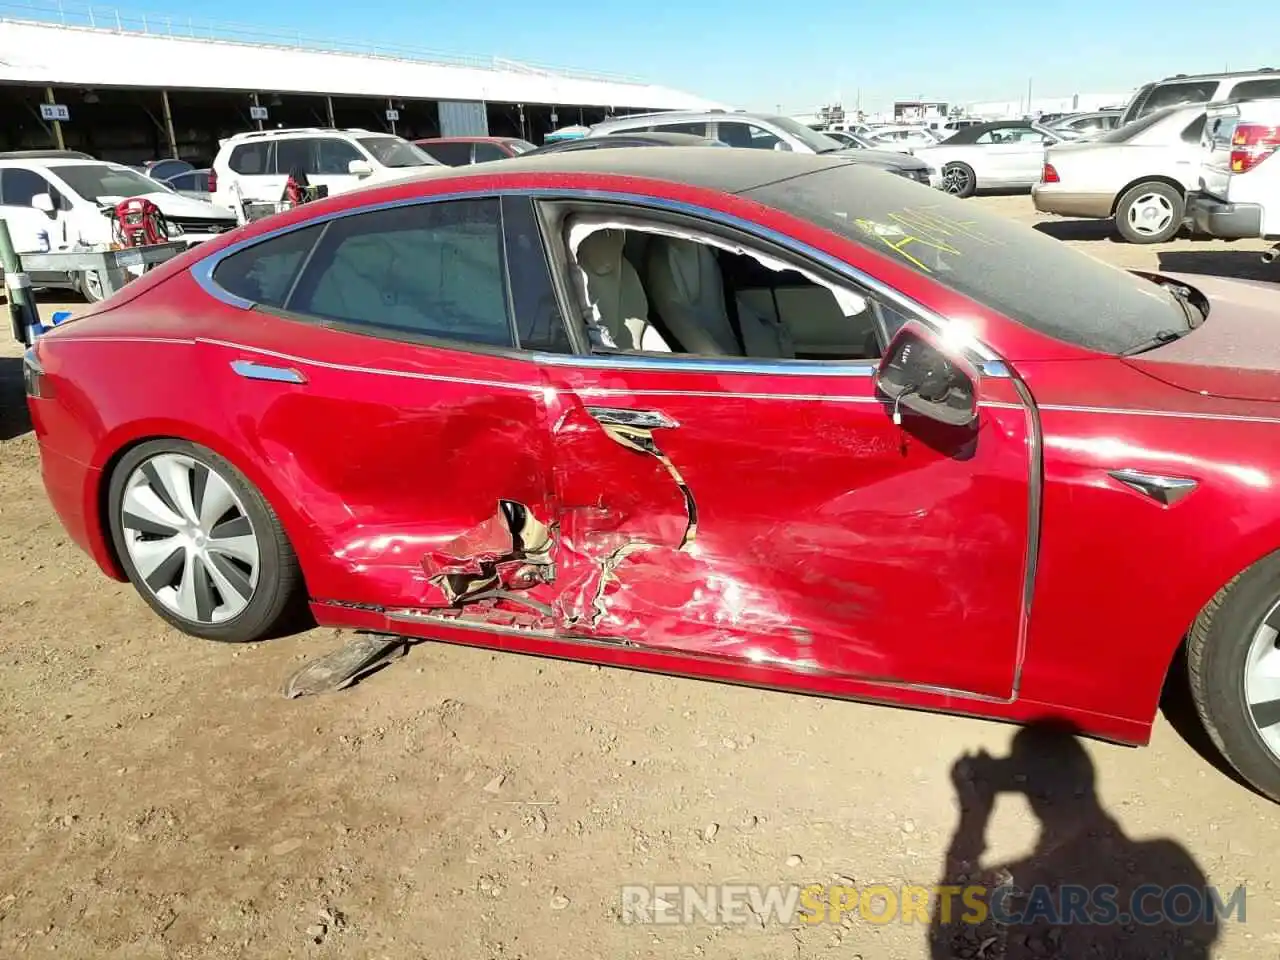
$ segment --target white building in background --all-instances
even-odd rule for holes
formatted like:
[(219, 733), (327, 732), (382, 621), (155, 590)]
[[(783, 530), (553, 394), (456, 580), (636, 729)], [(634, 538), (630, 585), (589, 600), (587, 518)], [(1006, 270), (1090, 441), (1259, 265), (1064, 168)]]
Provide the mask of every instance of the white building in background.
[(1079, 93), (1061, 97), (1032, 97), (1029, 105), (1026, 97), (1005, 101), (992, 101), (963, 104), (962, 108), (966, 117), (993, 120), (1011, 119), (1050, 113), (1079, 112), (1090, 112), (1113, 107), (1122, 107), (1131, 97), (1132, 91), (1118, 93)]

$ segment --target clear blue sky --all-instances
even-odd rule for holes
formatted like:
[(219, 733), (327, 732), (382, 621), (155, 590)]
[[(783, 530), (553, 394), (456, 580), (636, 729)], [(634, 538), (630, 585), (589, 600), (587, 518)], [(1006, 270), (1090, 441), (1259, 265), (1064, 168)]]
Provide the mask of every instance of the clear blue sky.
[[(1188, 0), (1078, 0), (1072, 2), (919, 0), (695, 0), (691, 3), (639, 3), (634, 0), (482, 0), (478, 2), (391, 0), (328, 3), (298, 0), (189, 0), (183, 3), (147, 0), (145, 9), (267, 26), (304, 29), (308, 35), (409, 44), (443, 52), (494, 55), (634, 75), (747, 108), (805, 112), (840, 95), (850, 109), (860, 88), (864, 110), (884, 108), (895, 99), (921, 96), (958, 102), (1023, 98), (1030, 77), (1035, 97), (1093, 92), (1124, 92), (1144, 81), (1173, 74), (1280, 65), (1280, 6), (1260, 2), (1227, 9)], [(119, 6), (144, 9), (125, 0)]]

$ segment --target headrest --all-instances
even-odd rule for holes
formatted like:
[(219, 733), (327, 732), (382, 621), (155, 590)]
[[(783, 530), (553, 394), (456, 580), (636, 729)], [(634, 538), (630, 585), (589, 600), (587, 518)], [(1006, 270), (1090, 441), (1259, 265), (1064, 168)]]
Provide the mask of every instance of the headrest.
[(619, 271), (626, 234), (622, 230), (605, 229), (595, 231), (583, 240), (577, 251), (577, 260), (582, 267), (589, 272), (598, 275), (604, 275)]

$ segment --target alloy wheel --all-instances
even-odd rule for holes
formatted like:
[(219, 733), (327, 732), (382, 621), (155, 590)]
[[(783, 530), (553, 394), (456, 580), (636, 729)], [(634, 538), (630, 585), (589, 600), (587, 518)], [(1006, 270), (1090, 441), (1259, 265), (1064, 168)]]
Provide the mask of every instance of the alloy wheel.
[(964, 168), (956, 166), (949, 166), (943, 172), (942, 181), (945, 192), (952, 194), (962, 194), (966, 192), (969, 186), (969, 176)]
[(1280, 635), (1280, 602), (1276, 602), (1268, 611), (1255, 631), (1247, 653), (1244, 674), (1245, 698), (1253, 726), (1266, 747), (1280, 760), (1280, 646), (1276, 643)]
[(1128, 207), (1127, 220), (1134, 231), (1145, 236), (1156, 235), (1167, 229), (1174, 216), (1173, 207), (1168, 198), (1159, 193), (1151, 192), (1140, 196)]
[(224, 623), (243, 612), (253, 597), (260, 575), (260, 544), (244, 503), (226, 479), (208, 465), (190, 456), (163, 452), (142, 462), (128, 477), (120, 504), (120, 521), (126, 548), (141, 583), (162, 606), (181, 619), (200, 624)]

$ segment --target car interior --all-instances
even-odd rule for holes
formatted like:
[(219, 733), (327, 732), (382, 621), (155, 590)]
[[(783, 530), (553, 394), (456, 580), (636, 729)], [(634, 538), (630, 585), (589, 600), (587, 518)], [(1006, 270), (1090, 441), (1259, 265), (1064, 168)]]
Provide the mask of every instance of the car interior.
[(609, 226), (590, 230), (572, 249), (579, 273), (578, 284), (590, 340), (599, 347), (622, 352), (675, 353), (703, 356), (812, 360), (867, 360), (881, 356), (881, 330), (893, 331), (904, 319), (867, 296), (827, 285), (770, 258), (732, 250), (695, 236)]

